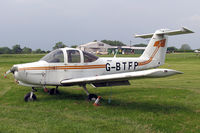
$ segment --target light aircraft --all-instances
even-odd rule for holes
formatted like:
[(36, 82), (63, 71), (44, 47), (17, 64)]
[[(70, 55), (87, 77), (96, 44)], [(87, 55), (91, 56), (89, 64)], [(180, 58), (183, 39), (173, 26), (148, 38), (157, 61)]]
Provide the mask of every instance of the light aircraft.
[(193, 51), (196, 53), (200, 53), (200, 51), (198, 50)]
[(57, 49), (46, 55), (38, 61), (30, 63), (13, 65), (13, 67), (5, 73), (5, 76), (10, 73), (13, 73), (15, 79), (20, 85), (32, 87), (32, 91), (25, 95), (24, 100), (27, 101), (32, 100), (36, 100), (36, 96), (34, 93), (36, 87), (42, 87), (45, 89), (49, 86), (55, 86), (55, 89), (48, 90), (51, 93), (58, 93), (58, 86), (70, 86), (77, 85), (82, 86), (88, 96), (88, 100), (96, 99), (97, 95), (89, 93), (86, 87), (86, 84), (90, 84), (94, 87), (116, 86), (123, 85), (130, 85), (129, 81), (130, 79), (147, 78), (156, 78), (169, 76), (183, 73), (178, 71), (170, 69), (152, 69), (160, 66), (164, 64), (165, 60), (167, 45), (167, 37), (169, 36), (182, 34), (193, 33), (193, 31), (183, 27), (179, 30), (174, 30), (164, 29), (156, 30), (155, 33), (138, 35), (134, 37), (147, 38), (151, 38), (150, 42), (143, 53), (140, 57), (132, 58), (104, 57), (100, 58), (96, 56), (78, 49), (71, 48), (67, 48), (69, 47)]

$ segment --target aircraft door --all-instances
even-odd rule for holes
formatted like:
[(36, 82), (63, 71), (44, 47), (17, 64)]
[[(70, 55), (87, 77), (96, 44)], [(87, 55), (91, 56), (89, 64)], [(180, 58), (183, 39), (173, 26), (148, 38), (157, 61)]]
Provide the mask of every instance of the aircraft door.
[(64, 62), (64, 56), (63, 51), (58, 49), (59, 50), (55, 50), (48, 54), (46, 58), (44, 60), (48, 62), (49, 64), (48, 68), (47, 68), (45, 73), (46, 73), (44, 77), (45, 83), (49, 85), (59, 85), (61, 80), (63, 80), (64, 79), (62, 75), (64, 71), (63, 66), (64, 68), (65, 63)]
[(66, 51), (67, 53), (67, 58), (66, 56), (67, 62), (66, 66), (67, 70), (66, 68), (66, 73), (70, 79), (72, 78), (76, 78), (81, 77), (83, 71), (82, 68), (82, 61), (81, 57), (82, 57), (79, 50), (78, 50), (71, 49)]

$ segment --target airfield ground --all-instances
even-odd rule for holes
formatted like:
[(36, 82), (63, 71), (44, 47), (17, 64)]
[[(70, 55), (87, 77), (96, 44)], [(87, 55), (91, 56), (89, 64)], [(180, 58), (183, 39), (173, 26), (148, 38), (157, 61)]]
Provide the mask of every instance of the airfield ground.
[[(184, 72), (184, 74), (165, 78), (134, 80), (131, 81), (131, 86), (108, 87), (96, 89), (89, 87), (89, 91), (97, 94), (103, 97), (100, 107), (96, 107), (86, 101), (86, 96), (82, 89), (78, 86), (70, 87), (60, 87), (60, 95), (51, 96), (42, 91), (44, 89), (38, 89), (37, 96), (39, 101), (26, 103), (22, 100), (25, 94), (30, 91), (30, 88), (17, 85), (14, 81), (12, 74), (8, 75), (7, 79), (3, 78), (3, 73), (9, 69), (14, 64), (36, 61), (44, 55), (0, 55), (0, 72), (2, 76), (0, 78), (0, 132), (4, 133), (9, 132), (25, 132), (30, 133), (38, 132), (43, 133), (59, 132), (63, 133), (68, 132), (86, 133), (84, 132), (98, 133), (111, 132), (115, 133), (120, 132), (134, 132), (139, 133), (162, 132), (195, 133), (200, 132), (200, 57), (192, 53), (188, 53), (184, 54), (167, 54), (166, 63), (162, 68), (166, 68), (173, 69)], [(108, 100), (111, 96), (111, 102), (109, 105)]]

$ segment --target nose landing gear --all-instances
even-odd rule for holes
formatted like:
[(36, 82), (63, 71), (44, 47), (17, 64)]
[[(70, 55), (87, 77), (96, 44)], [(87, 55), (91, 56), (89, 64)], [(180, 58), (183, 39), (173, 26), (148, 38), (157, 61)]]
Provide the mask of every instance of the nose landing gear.
[(37, 98), (35, 94), (33, 93), (37, 91), (34, 87), (32, 87), (32, 91), (28, 93), (24, 96), (24, 101), (26, 102), (31, 101), (35, 101)]

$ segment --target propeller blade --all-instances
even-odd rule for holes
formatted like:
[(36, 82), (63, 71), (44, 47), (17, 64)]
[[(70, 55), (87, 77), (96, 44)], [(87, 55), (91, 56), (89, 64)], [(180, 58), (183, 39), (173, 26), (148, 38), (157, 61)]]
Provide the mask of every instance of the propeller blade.
[(6, 72), (5, 71), (4, 77), (7, 78), (7, 76), (9, 73), (13, 73), (14, 75), (15, 71), (18, 71), (18, 67), (14, 65), (11, 69)]
[(7, 78), (7, 76), (10, 72), (11, 74), (11, 70), (8, 70), (6, 73), (5, 71), (4, 78)]

